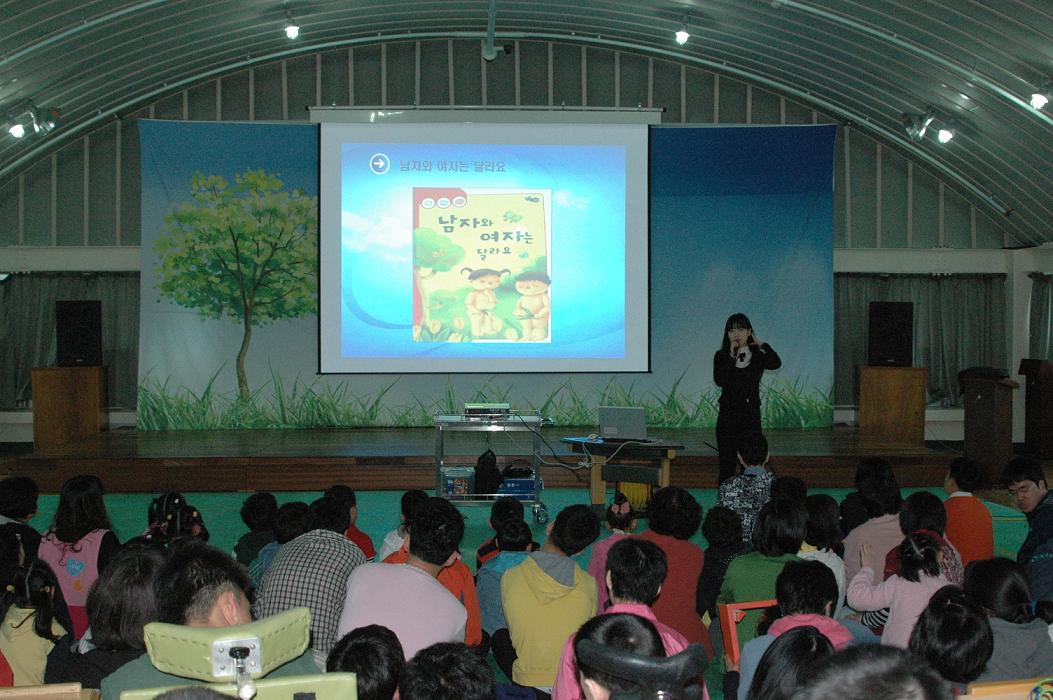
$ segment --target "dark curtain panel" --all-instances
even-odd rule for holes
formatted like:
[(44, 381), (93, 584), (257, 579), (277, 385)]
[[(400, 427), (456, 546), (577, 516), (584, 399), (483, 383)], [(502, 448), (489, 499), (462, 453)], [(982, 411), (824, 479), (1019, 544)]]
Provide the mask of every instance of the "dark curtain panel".
[(57, 300), (101, 300), (103, 364), (107, 367), (108, 386), (107, 403), (112, 408), (134, 409), (136, 404), (138, 365), (139, 305), (139, 273), (30, 273), (13, 274), (0, 283), (0, 376), (0, 409), (10, 409), (20, 406), (31, 397), (31, 368), (53, 366), (56, 360), (55, 304)]
[(1029, 337), (1029, 358), (1049, 360), (1053, 359), (1053, 274), (1031, 273), (1032, 287), (1030, 310)]
[(928, 368), (928, 402), (945, 406), (961, 406), (961, 399), (957, 379), (959, 370), (975, 366), (1006, 368), (1006, 276), (1001, 274), (975, 275), (889, 275), (844, 273), (835, 275), (835, 405), (857, 405), (857, 366), (867, 363), (869, 301), (896, 301), (913, 302), (914, 365)]

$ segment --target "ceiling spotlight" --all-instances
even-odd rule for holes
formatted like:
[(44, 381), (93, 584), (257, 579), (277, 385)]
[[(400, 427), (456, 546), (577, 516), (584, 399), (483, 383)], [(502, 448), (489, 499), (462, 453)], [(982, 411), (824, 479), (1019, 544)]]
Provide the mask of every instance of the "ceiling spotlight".
[(910, 139), (916, 142), (922, 141), (934, 119), (936, 115), (934, 109), (930, 108), (925, 114), (905, 114), (901, 116), (901, 121), (907, 134)]
[(1037, 110), (1043, 109), (1048, 103), (1053, 92), (1053, 79), (1048, 79), (1032, 93), (1030, 97), (1030, 103), (1033, 108)]
[(943, 127), (938, 130), (937, 135), (938, 140), (941, 144), (945, 144), (952, 140), (955, 135), (955, 130), (949, 127)]
[(683, 27), (676, 32), (675, 33), (675, 40), (678, 45), (684, 45), (688, 41), (691, 36), (685, 27)]
[(16, 123), (8, 128), (9, 134), (15, 138), (22, 138), (25, 134), (25, 130), (24, 126), (20, 123)]
[(285, 33), (288, 39), (295, 39), (299, 36), (300, 28), (298, 25), (290, 21), (284, 28)]
[(8, 109), (5, 115), (0, 118), (6, 120), (8, 133), (15, 138), (23, 138), (32, 129), (33, 133), (44, 135), (53, 130), (60, 115), (60, 111), (53, 109), (40, 109), (28, 98)]

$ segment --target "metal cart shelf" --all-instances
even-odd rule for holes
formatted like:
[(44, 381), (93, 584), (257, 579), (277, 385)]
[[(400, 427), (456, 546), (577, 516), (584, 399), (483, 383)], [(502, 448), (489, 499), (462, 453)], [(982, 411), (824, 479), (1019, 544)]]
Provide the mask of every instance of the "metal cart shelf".
[(481, 493), (449, 494), (444, 487), (443, 470), (447, 465), (445, 451), (445, 433), (450, 432), (529, 432), (533, 434), (531, 467), (533, 472), (533, 490), (530, 500), (524, 502), (530, 504), (535, 523), (544, 524), (549, 520), (547, 507), (541, 500), (543, 485), (540, 473), (541, 459), (540, 454), (541, 444), (540, 429), (546, 422), (538, 412), (513, 411), (503, 415), (435, 415), (433, 419), (436, 430), (435, 460), (436, 464), (436, 493), (456, 504), (475, 505), (486, 505), (503, 496), (518, 497), (517, 493)]

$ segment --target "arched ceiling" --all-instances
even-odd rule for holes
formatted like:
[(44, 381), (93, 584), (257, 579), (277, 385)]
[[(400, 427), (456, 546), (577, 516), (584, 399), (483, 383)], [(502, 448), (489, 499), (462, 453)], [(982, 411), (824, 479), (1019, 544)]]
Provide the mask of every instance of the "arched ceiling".
[[(1040, 112), (1028, 104), (1029, 95), (1053, 74), (1053, 0), (286, 0), (6, 0), (0, 3), (0, 115), (28, 98), (41, 108), (57, 108), (62, 115), (53, 133), (16, 139), (0, 132), (0, 182), (51, 149), (166, 94), (218, 75), (301, 53), (389, 40), (457, 37), (485, 39), (490, 6), (495, 6), (496, 40), (535, 39), (604, 46), (687, 63), (735, 77), (806, 103), (906, 152), (990, 212), (1021, 246), (1053, 241), (1053, 103)], [(937, 144), (933, 129), (920, 144), (908, 139), (901, 120), (905, 113), (923, 113), (931, 106), (938, 114), (932, 128), (955, 120), (958, 134), (948, 145)], [(285, 38), (286, 10), (303, 29), (296, 41)], [(671, 40), (686, 18), (691, 39), (682, 47)]]

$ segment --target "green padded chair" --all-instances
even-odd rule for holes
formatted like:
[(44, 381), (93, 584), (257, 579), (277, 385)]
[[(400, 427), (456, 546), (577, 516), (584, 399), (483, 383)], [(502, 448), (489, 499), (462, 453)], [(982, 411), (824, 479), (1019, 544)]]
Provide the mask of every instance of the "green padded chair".
[[(310, 700), (357, 700), (355, 675), (351, 673), (335, 673), (258, 679), (304, 653), (310, 642), (310, 616), (307, 608), (296, 608), (244, 625), (222, 628), (194, 627), (151, 622), (144, 629), (145, 642), (151, 663), (162, 672), (202, 682), (212, 689), (245, 700)], [(131, 690), (121, 693), (121, 700), (148, 700), (165, 691), (186, 686), (186, 683), (156, 688)]]

